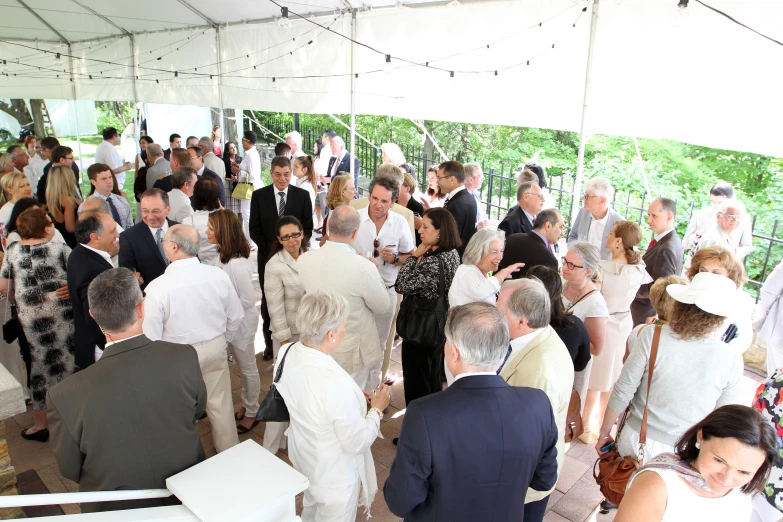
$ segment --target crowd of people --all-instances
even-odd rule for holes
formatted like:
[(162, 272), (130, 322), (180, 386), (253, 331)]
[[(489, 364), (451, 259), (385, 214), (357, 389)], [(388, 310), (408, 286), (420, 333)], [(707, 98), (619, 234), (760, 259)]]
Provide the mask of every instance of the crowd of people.
[[(391, 512), (409, 521), (543, 520), (569, 444), (576, 438), (595, 446), (598, 458), (612, 452), (641, 459), (615, 520), (751, 520), (778, 520), (783, 512), (779, 393), (783, 375), (783, 337), (778, 329), (783, 273), (778, 265), (762, 289), (762, 301), (755, 311), (741, 290), (746, 278), (742, 260), (752, 249), (749, 219), (729, 184), (717, 183), (710, 192), (712, 206), (695, 213), (682, 240), (675, 229), (676, 201), (659, 196), (646, 209), (653, 240), (642, 250), (642, 228), (611, 209), (615, 189), (606, 179), (587, 181), (582, 206), (565, 238), (566, 221), (547, 191), (545, 168), (532, 161), (518, 173), (516, 204), (496, 226), (487, 218), (481, 196), (484, 176), (480, 165), (446, 161), (427, 170), (425, 191), (418, 191), (418, 177), (398, 146), (388, 142), (363, 198), (358, 195), (361, 164), (334, 131), (326, 131), (310, 155), (302, 150), (302, 136), (294, 130), (275, 149), (265, 187), (255, 132), (244, 131), (240, 147), (223, 140), (218, 126), (206, 137), (171, 135), (167, 150), (143, 135), (131, 195), (124, 194), (125, 175), (134, 167), (117, 153), (118, 130), (107, 127), (87, 175), (92, 189), (83, 196), (72, 151), (53, 138), (29, 139), (0, 156), (0, 236), (3, 248), (0, 289), (8, 298), (4, 339), (20, 349), (5, 349), (0, 362), (29, 390), (35, 424), (22, 432), (23, 439), (51, 442), (62, 473), (84, 491), (164, 487), (165, 478), (204, 459), (197, 422), (208, 416), (215, 451), (227, 451), (256, 426), (262, 396), (256, 353), (274, 364), (276, 388), (289, 410), (290, 422), (266, 423), (263, 446), (273, 454), (286, 447), (292, 465), (309, 479), (302, 520), (350, 521), (360, 505), (369, 513), (378, 488), (371, 451), (398, 375), (388, 370), (396, 338), (400, 339), (405, 416), (383, 495)], [(769, 379), (752, 404), (741, 404), (742, 353), (751, 345), (754, 328), (768, 344)], [(234, 409), (229, 369), (233, 360), (242, 375), (241, 407)], [(83, 505), (83, 512), (155, 505), (141, 502)], [(259, 304), (254, 289), (255, 273), (262, 292)], [(265, 346), (254, 344), (260, 327)], [(605, 500), (602, 511), (619, 507)], [(138, 201), (133, 217), (129, 196)]]

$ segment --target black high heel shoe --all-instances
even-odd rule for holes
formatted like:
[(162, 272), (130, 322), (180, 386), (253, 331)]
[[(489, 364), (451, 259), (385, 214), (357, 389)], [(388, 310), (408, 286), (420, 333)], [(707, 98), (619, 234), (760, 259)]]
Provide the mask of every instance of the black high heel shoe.
[(26, 440), (41, 442), (47, 442), (49, 438), (49, 429), (42, 429), (33, 433), (29, 434), (26, 433), (27, 429), (23, 429), (21, 433), (22, 438)]
[(599, 513), (602, 514), (608, 514), (610, 510), (619, 508), (615, 505), (609, 502), (605, 499), (601, 501), (599, 509)]

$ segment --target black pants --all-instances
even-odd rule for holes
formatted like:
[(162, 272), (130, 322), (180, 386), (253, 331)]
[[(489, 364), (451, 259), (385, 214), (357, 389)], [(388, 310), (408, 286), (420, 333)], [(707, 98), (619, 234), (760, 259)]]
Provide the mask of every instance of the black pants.
[(546, 513), (546, 509), (549, 498), (549, 495), (541, 500), (524, 504), (524, 516), (523, 520), (526, 522), (542, 522)]
[(262, 330), (266, 346), (264, 352), (272, 353), (272, 337), (270, 327), (270, 317), (266, 298), (266, 294), (264, 290), (264, 279), (265, 273), (264, 268), (259, 264), (259, 282), (262, 292), (262, 297), (260, 309), (262, 321), (263, 321)]
[(404, 389), (406, 404), (410, 404), (413, 400), (442, 390), (441, 374), (443, 363), (443, 345), (435, 347), (419, 345), (402, 339), (401, 353)]

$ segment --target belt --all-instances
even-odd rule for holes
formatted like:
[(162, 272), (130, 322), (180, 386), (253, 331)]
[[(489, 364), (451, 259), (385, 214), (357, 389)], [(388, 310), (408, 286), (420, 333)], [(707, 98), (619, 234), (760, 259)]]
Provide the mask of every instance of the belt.
[(630, 310), (625, 310), (627, 311), (615, 312), (609, 314), (613, 316), (619, 315), (628, 314), (630, 313)]

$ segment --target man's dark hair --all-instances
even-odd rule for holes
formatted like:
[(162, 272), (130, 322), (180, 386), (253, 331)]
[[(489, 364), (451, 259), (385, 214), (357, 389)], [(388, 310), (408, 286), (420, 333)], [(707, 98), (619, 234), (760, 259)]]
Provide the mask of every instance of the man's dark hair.
[(97, 180), (97, 175), (103, 172), (107, 171), (111, 171), (111, 169), (108, 165), (101, 163), (95, 163), (89, 167), (87, 171), (88, 173), (88, 178), (91, 180)]
[(439, 170), (443, 170), (446, 177), (455, 177), (459, 183), (464, 183), (466, 176), (465, 170), (463, 165), (459, 162), (455, 161), (447, 161), (439, 164)]
[(285, 143), (277, 143), (274, 150), (275, 156), (283, 156), (287, 153), (291, 153), (291, 147)]
[(536, 174), (538, 178), (539, 187), (544, 188), (548, 187), (545, 179), (546, 173), (545, 168), (534, 161), (530, 161), (523, 167), (526, 169)]
[(141, 200), (145, 197), (160, 197), (165, 207), (170, 205), (169, 197), (167, 192), (161, 189), (157, 188), (150, 188), (145, 191), (141, 196)]
[(103, 140), (108, 140), (112, 139), (117, 136), (118, 136), (118, 132), (116, 128), (112, 127), (108, 127), (104, 129), (103, 128), (102, 134)]
[(179, 134), (173, 133), (175, 134), (171, 134), (169, 139), (169, 143), (172, 143), (176, 138), (180, 138), (181, 140), (181, 136)]
[(557, 209), (549, 208), (540, 211), (536, 216), (535, 220), (533, 224), (533, 228), (537, 230), (544, 228), (546, 223), (550, 223), (552, 226), (556, 226), (559, 221), (560, 217), (560, 213)]
[(186, 139), (186, 143), (193, 139), (198, 140), (198, 137), (194, 136), (190, 136)]
[(9, 146), (7, 150), (8, 155), (9, 154), (13, 154), (16, 149), (22, 149), (22, 147), (20, 145), (14, 144), (10, 146)]
[(64, 146), (59, 146), (59, 145), (53, 149), (50, 157), (52, 164), (56, 164), (61, 160), (66, 158), (66, 156), (73, 153), (73, 151), (70, 147)]
[(415, 179), (416, 179), (415, 169), (413, 165), (409, 163), (404, 163), (400, 165), (399, 166), (399, 167), (409, 174)]
[(325, 130), (323, 134), (327, 136), (330, 140), (335, 137), (337, 136), (337, 135), (336, 131), (332, 129), (327, 129), (329, 130)]
[(196, 170), (188, 167), (178, 167), (172, 174), (172, 188), (181, 189), (184, 185), (184, 184), (192, 181), (192, 176), (197, 174)]
[(719, 196), (723, 196), (729, 199), (734, 198), (734, 190), (732, 185), (728, 183), (723, 181), (718, 181), (710, 190), (710, 195)]
[(290, 169), (291, 164), (290, 159), (284, 156), (275, 156), (271, 162), (270, 168), (270, 172), (276, 167), (289, 167)]
[(192, 146), (187, 148), (187, 150), (191, 150), (195, 151), (197, 157), (202, 159), (204, 154), (202, 149), (198, 146)]
[(661, 206), (661, 210), (672, 214), (673, 218), (676, 217), (676, 202), (669, 198), (661, 197), (656, 199), (659, 201)]
[(74, 234), (78, 243), (83, 245), (90, 242), (90, 236), (93, 232), (99, 235), (103, 234), (103, 223), (101, 219), (102, 213), (96, 212), (91, 212), (84, 215), (77, 221)]
[(368, 194), (372, 194), (374, 187), (379, 185), (384, 188), (392, 192), (391, 199), (392, 203), (396, 202), (399, 194), (399, 184), (394, 180), (388, 177), (382, 176), (376, 176), (371, 182), (369, 186), (369, 190)]
[(41, 148), (44, 149), (52, 150), (58, 146), (59, 146), (59, 142), (57, 138), (51, 137), (44, 137), (40, 142)]
[(251, 144), (255, 144), (257, 140), (257, 137), (255, 132), (248, 130), (243, 133), (243, 139), (248, 140)]

